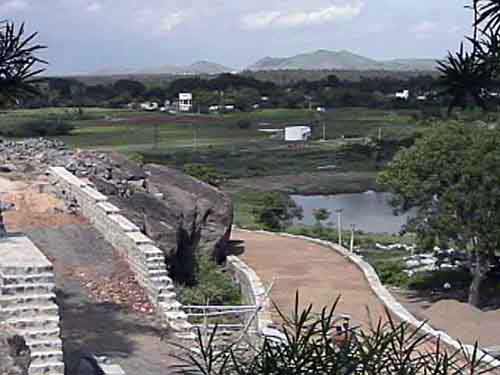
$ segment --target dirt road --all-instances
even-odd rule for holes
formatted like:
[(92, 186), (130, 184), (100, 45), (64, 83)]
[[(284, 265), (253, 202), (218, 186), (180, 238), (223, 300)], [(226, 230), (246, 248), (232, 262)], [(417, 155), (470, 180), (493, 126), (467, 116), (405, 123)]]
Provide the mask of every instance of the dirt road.
[(294, 306), (295, 298), (295, 292), (299, 290), (302, 305), (313, 303), (318, 311), (325, 306), (330, 306), (340, 294), (341, 299), (336, 312), (350, 315), (354, 321), (367, 327), (371, 320), (376, 324), (379, 318), (385, 315), (384, 308), (371, 291), (362, 273), (351, 263), (333, 250), (303, 240), (239, 231), (233, 231), (233, 240), (241, 241), (245, 251), (241, 257), (248, 264), (256, 271), (265, 284), (270, 284), (275, 277), (275, 284), (271, 296), (273, 300), (282, 311), (289, 311)]

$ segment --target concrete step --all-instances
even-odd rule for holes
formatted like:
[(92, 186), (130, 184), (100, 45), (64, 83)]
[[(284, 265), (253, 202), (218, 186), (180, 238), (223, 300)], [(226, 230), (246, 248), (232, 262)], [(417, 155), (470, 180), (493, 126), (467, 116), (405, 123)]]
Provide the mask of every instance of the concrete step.
[(33, 267), (32, 266), (22, 267), (0, 267), (0, 275), (4, 277), (11, 275), (33, 275), (49, 273), (53, 273), (53, 269), (52, 265)]
[(181, 311), (167, 311), (169, 312), (165, 312), (164, 315), (170, 323), (170, 321), (186, 321), (188, 320), (188, 316), (185, 312)]
[(146, 258), (145, 264), (149, 266), (150, 265), (155, 266), (159, 266), (166, 267), (166, 264), (165, 259), (162, 255), (161, 257), (152, 257)]
[(54, 273), (42, 273), (44, 274), (22, 275), (9, 275), (3, 278), (3, 285), (15, 285), (40, 284), (44, 284), (55, 283)]
[(148, 269), (148, 274), (150, 278), (157, 278), (161, 277), (162, 278), (166, 278), (170, 280), (171, 283), (173, 281), (168, 277), (168, 273), (164, 266), (164, 268), (162, 269)]
[(60, 328), (58, 327), (56, 328), (44, 328), (46, 329), (38, 328), (34, 328), (16, 329), (20, 336), (22, 336), (26, 341), (35, 340), (55, 340), (60, 339)]
[(192, 333), (193, 327), (189, 322), (185, 321), (170, 321), (169, 324), (171, 328), (175, 333), (176, 336), (180, 334), (183, 335), (190, 336), (195, 333), (193, 331)]
[(35, 351), (44, 351), (57, 350), (61, 351), (62, 349), (62, 342), (60, 339), (56, 339), (40, 340), (33, 339), (29, 340), (26, 340), (26, 343), (29, 347), (32, 352)]
[(59, 316), (48, 316), (40, 315), (36, 317), (28, 317), (14, 318), (6, 319), (5, 322), (10, 325), (16, 330), (30, 331), (32, 329), (54, 330), (59, 328)]
[(53, 362), (37, 365), (32, 364), (29, 369), (29, 375), (64, 375), (64, 365), (62, 361), (55, 361)]
[(197, 334), (188, 330), (179, 330), (181, 331), (177, 331), (174, 333), (176, 338), (181, 340), (188, 341), (195, 341), (197, 338)]
[(0, 295), (12, 296), (27, 295), (46, 294), (51, 293), (55, 290), (55, 283), (40, 283), (38, 284), (26, 284), (8, 285), (0, 287)]
[(170, 277), (166, 276), (154, 276), (156, 277), (151, 277), (150, 280), (153, 285), (164, 286), (168, 286), (172, 284), (172, 280)]
[(48, 316), (58, 316), (59, 311), (57, 305), (48, 301), (46, 304), (35, 305), (37, 304), (29, 305), (21, 304), (16, 306), (15, 304), (11, 306), (0, 310), (0, 315), (3, 319), (18, 318), (23, 318), (36, 317), (41, 315)]
[(48, 363), (63, 362), (63, 355), (62, 350), (42, 350), (38, 351), (32, 350), (31, 353), (31, 365), (42, 365)]
[(165, 312), (180, 311), (182, 308), (182, 304), (177, 301), (173, 301), (171, 302), (163, 302), (159, 304), (162, 311)]
[(22, 295), (6, 296), (0, 295), (0, 309), (21, 305), (28, 307), (28, 306), (32, 306), (43, 305), (49, 302), (55, 303), (56, 295), (53, 293), (43, 293), (45, 294)]

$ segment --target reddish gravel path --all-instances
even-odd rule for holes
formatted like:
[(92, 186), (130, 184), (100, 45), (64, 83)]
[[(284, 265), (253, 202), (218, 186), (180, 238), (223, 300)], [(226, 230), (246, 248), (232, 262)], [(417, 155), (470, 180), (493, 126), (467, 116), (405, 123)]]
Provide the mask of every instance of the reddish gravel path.
[(372, 292), (362, 273), (358, 268), (343, 257), (331, 249), (302, 240), (269, 235), (252, 233), (241, 231), (233, 231), (233, 241), (243, 241), (245, 251), (241, 258), (256, 271), (266, 285), (276, 278), (275, 284), (271, 296), (280, 309), (288, 312), (294, 305), (296, 289), (300, 291), (301, 305), (313, 303), (318, 311), (324, 306), (330, 306), (339, 294), (342, 298), (336, 312), (350, 315), (354, 321), (366, 327), (371, 321), (377, 323), (379, 318), (385, 315), (383, 306)]

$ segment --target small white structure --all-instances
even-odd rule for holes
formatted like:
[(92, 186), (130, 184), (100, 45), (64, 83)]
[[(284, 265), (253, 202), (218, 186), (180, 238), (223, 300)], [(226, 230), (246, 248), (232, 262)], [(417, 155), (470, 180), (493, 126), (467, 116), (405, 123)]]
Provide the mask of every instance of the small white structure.
[(261, 99), (262, 102), (268, 102), (269, 101), (269, 97), (267, 96), (262, 96)]
[(191, 93), (180, 93), (179, 96), (179, 111), (182, 112), (188, 112), (192, 111), (193, 107), (193, 97)]
[(235, 110), (235, 106), (233, 105), (225, 105), (224, 108), (226, 111), (233, 111)]
[(310, 138), (312, 134), (311, 127), (307, 126), (292, 126), (290, 127), (286, 127), (285, 130), (285, 141), (289, 142), (293, 142), (306, 141)]
[(211, 112), (215, 112), (219, 111), (219, 106), (217, 105), (212, 105), (209, 107), (209, 111)]
[(318, 107), (317, 106), (316, 111), (320, 113), (325, 113), (326, 111), (327, 110), (323, 107)]
[(159, 108), (159, 104), (156, 102), (143, 102), (145, 103), (141, 103), (140, 108), (145, 111), (157, 111)]
[(408, 100), (409, 100), (410, 92), (410, 91), (406, 89), (400, 92), (396, 92), (395, 96), (397, 99)]

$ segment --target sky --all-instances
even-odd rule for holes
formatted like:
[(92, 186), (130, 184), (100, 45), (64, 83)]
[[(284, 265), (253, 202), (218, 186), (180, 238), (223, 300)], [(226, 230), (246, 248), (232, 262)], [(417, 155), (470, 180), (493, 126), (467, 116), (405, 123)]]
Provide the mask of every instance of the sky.
[(93, 72), (108, 68), (144, 69), (164, 65), (185, 65), (201, 60), (209, 60), (237, 69), (245, 67), (266, 56), (281, 57), (322, 49), (335, 50), (347, 50), (376, 59), (407, 58), (442, 58), (448, 50), (457, 49), (464, 35), (470, 32), (470, 12), (464, 8), (464, 0), (209, 0), (0, 0), (0, 19), (26, 23), (27, 30), (40, 32), (37, 41), (49, 46), (42, 56), (50, 62), (48, 74), (69, 74)]

